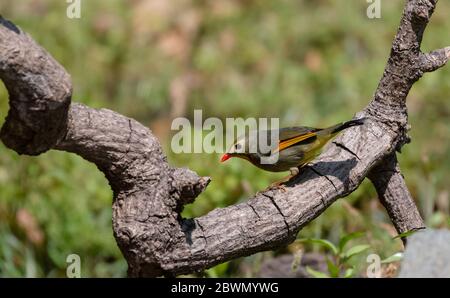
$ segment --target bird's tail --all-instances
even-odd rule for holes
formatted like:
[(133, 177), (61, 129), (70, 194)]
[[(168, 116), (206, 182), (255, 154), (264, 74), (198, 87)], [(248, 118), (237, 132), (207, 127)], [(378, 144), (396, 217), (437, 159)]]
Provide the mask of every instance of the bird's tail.
[(318, 140), (318, 141), (315, 146), (317, 147), (313, 149), (315, 151), (314, 155), (310, 154), (313, 157), (320, 153), (321, 148), (331, 139), (335, 137), (338, 133), (345, 129), (354, 126), (364, 125), (365, 118), (360, 118), (362, 119), (356, 119), (352, 120), (342, 123), (323, 129), (316, 130), (315, 133)]
[(350, 127), (354, 126), (363, 125), (366, 118), (362, 118), (360, 119), (356, 119), (341, 123), (340, 123), (324, 129), (322, 130), (323, 134), (324, 135), (328, 135), (333, 136), (337, 134), (339, 132)]
[(329, 128), (330, 129), (330, 133), (334, 135), (335, 134), (341, 131), (350, 127), (356, 126), (363, 125), (366, 119), (367, 118), (359, 118), (361, 119), (356, 119), (341, 123)]

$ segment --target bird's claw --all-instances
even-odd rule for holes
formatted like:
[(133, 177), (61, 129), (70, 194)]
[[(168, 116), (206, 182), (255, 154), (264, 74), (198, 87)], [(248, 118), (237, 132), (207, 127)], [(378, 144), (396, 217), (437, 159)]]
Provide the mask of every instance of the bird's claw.
[(278, 181), (280, 182), (275, 182), (270, 185), (269, 186), (265, 191), (274, 190), (279, 190), (284, 193), (285, 192), (287, 191), (286, 186), (284, 183), (284, 181)]
[[(280, 180), (273, 183), (267, 187), (264, 191), (275, 190), (279, 190), (284, 193), (288, 190), (287, 189), (285, 183), (286, 183), (292, 178), (296, 176), (300, 173), (301, 169), (298, 167), (293, 167), (291, 168), (290, 169), (290, 175)], [(259, 193), (258, 191), (257, 195)]]

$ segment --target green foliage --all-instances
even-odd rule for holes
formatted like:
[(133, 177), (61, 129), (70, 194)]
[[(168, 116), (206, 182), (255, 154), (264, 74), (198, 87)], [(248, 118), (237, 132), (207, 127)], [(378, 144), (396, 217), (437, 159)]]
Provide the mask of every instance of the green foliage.
[(362, 232), (352, 232), (354, 233), (350, 233), (346, 235), (345, 235), (340, 239), (338, 249), (339, 251), (343, 251), (344, 247), (350, 240), (358, 238), (364, 236), (364, 233)]
[(406, 232), (396, 235), (398, 236), (393, 237), (393, 239), (395, 239), (406, 238), (419, 231), (420, 230), (411, 230)]
[(399, 252), (397, 253), (396, 253), (387, 258), (382, 260), (381, 263), (383, 264), (387, 264), (389, 263), (401, 261), (403, 258), (403, 253)]
[(225, 262), (207, 270), (205, 272), (207, 277), (216, 278), (224, 276), (226, 276), (227, 272), (227, 271), (229, 268), (229, 263), (227, 262)]
[[(365, 14), (367, 2), (354, 0), (318, 1), (232, 1), (228, 0), (190, 1), (143, 0), (139, 1), (82, 1), (82, 18), (74, 21), (66, 17), (67, 2), (58, 0), (1, 0), (0, 12), (25, 30), (56, 58), (71, 74), (74, 87), (73, 100), (98, 108), (108, 108), (137, 119), (150, 127), (160, 139), (170, 162), (212, 177), (212, 182), (205, 192), (182, 212), (185, 217), (200, 216), (215, 208), (241, 202), (284, 175), (264, 172), (241, 160), (231, 160), (225, 164), (218, 164), (218, 154), (174, 154), (170, 149), (170, 122), (179, 115), (192, 119), (194, 109), (203, 108), (204, 117), (279, 117), (282, 126), (295, 125), (325, 126), (349, 119), (370, 100), (381, 76), (402, 11), (403, 1), (383, 1), (381, 19), (369, 20)], [(65, 276), (66, 255), (79, 253), (82, 263), (82, 277), (126, 276), (126, 265), (112, 235), (111, 220), (111, 191), (106, 180), (94, 165), (69, 153), (51, 151), (38, 157), (19, 156), (1, 144), (0, 149), (0, 276)], [(435, 73), (425, 75), (412, 89), (408, 98), (412, 143), (404, 147), (399, 158), (408, 185), (429, 227), (449, 227), (449, 194), (450, 132), (448, 95), (450, 91), (450, 70), (448, 66)], [(303, 238), (320, 239), (332, 255), (329, 269), (336, 275), (336, 257), (345, 261), (346, 270), (340, 267), (339, 276), (354, 276), (360, 271), (362, 251), (344, 259), (340, 254), (353, 238), (345, 239), (350, 231), (363, 230), (372, 250), (385, 257), (402, 250), (400, 241), (392, 241), (394, 231), (382, 206), (376, 203), (376, 192), (366, 180), (357, 190), (344, 200), (339, 200), (301, 231)], [(222, 264), (206, 271), (206, 276), (255, 276), (262, 262), (278, 253), (263, 253)], [(441, 0), (424, 36), (423, 51), (444, 47), (443, 38), (448, 35), (450, 3)], [(0, 120), (5, 118), (8, 108), (6, 89), (0, 86)]]
[(309, 267), (306, 268), (308, 273), (312, 276), (321, 278), (326, 277), (353, 277), (355, 272), (354, 266), (350, 264), (350, 259), (355, 256), (360, 255), (371, 247), (370, 245), (364, 244), (355, 245), (346, 250), (345, 249), (346, 244), (351, 240), (364, 236), (364, 232), (356, 232), (344, 235), (339, 240), (338, 245), (335, 245), (329, 241), (324, 239), (300, 239), (296, 241), (297, 243), (314, 244), (321, 246), (331, 255), (326, 255), (326, 260), (328, 271), (327, 273), (317, 271)]
[(370, 248), (370, 245), (358, 245), (351, 248), (340, 256), (344, 261), (348, 260), (352, 257), (356, 255), (360, 254)]
[(318, 244), (322, 246), (328, 250), (334, 255), (338, 255), (340, 251), (336, 246), (329, 241), (324, 239), (300, 239), (302, 240), (298, 240), (298, 242), (302, 242), (314, 244)]
[(309, 267), (306, 267), (307, 272), (313, 277), (318, 278), (329, 278), (330, 276), (328, 274), (315, 270), (308, 266)]

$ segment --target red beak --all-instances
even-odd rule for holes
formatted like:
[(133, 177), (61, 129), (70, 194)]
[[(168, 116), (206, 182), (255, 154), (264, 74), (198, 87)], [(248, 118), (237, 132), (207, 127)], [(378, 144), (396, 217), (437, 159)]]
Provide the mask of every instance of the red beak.
[(225, 154), (222, 156), (220, 161), (223, 162), (224, 162), (230, 158), (232, 156), (229, 154)]

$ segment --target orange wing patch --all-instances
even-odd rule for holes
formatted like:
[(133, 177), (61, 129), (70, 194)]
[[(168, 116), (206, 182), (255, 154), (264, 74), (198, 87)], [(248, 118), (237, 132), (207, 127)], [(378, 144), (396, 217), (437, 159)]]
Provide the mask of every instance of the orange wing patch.
[(285, 140), (279, 142), (278, 148), (274, 150), (273, 154), (279, 152), (284, 149), (289, 147), (297, 143), (307, 139), (311, 137), (316, 136), (316, 133), (312, 132), (310, 132), (305, 134)]

